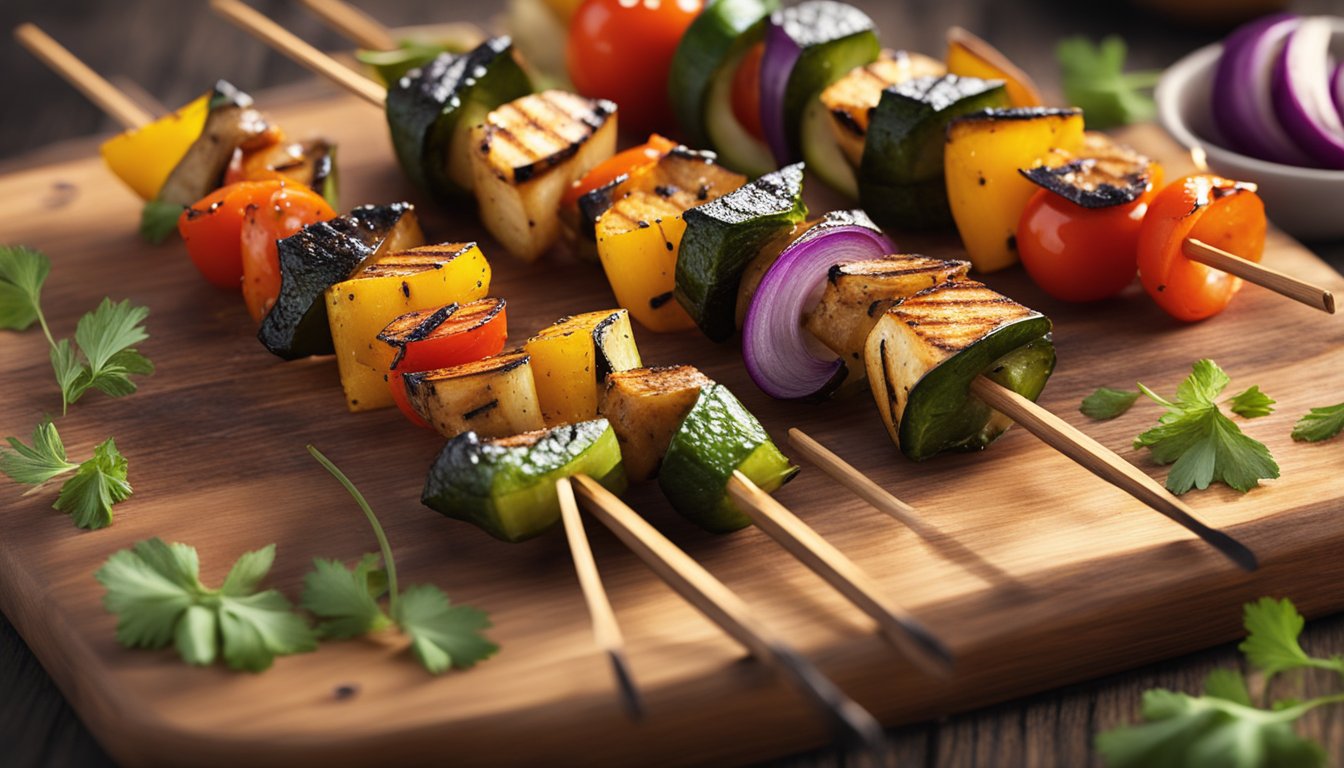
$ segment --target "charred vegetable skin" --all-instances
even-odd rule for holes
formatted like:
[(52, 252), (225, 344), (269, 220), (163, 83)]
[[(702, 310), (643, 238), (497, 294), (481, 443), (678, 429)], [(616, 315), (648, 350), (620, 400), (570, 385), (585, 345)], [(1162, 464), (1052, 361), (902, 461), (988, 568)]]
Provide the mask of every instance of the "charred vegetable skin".
[(453, 437), (472, 430), (482, 437), (503, 437), (544, 428), (530, 356), (520, 349), (453, 367), (405, 374), (403, 378), (411, 408), (444, 437)]
[(713, 384), (712, 380), (691, 365), (647, 367), (608, 374), (599, 410), (600, 414), (611, 422), (619, 441), (627, 475), (631, 482), (640, 482), (656, 476), (673, 437), (699, 397), (701, 390)]
[(879, 103), (883, 90), (896, 84), (920, 77), (937, 77), (946, 73), (942, 63), (921, 54), (901, 51), (883, 53), (875, 62), (853, 69), (822, 92), (820, 99), (830, 116), (833, 135), (842, 152), (856, 169), (860, 166), (871, 115)]
[(502, 438), (483, 438), (469, 431), (447, 442), (432, 466), (422, 494), (422, 504), (446, 516), (469, 522), (504, 541), (518, 542), (545, 532), (561, 518), (555, 483), (559, 478), (582, 474), (592, 478), (617, 495), (627, 489), (620, 449), (612, 428), (604, 418), (574, 424)]
[(200, 136), (193, 142), (165, 180), (155, 197), (157, 201), (186, 208), (219, 186), (236, 148), (248, 149), (253, 142), (272, 144), (277, 137), (263, 115), (252, 107), (253, 98), (224, 81), (218, 81), (209, 101), (209, 109)]
[(864, 351), (869, 383), (879, 411), (893, 440), (904, 454), (917, 462), (946, 451), (981, 450), (1006, 430), (1011, 422), (968, 393), (972, 381), (980, 374), (1034, 401), (1039, 396), (1055, 364), (1049, 319), (971, 280), (950, 282), (924, 291), (887, 310), (870, 334)]

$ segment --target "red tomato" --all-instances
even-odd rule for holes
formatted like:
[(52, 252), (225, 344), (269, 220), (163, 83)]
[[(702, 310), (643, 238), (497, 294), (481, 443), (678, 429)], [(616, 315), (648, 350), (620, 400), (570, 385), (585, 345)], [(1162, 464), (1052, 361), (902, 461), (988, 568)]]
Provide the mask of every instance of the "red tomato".
[(190, 257), (197, 268), (208, 281), (222, 289), (240, 290), (243, 275), (240, 239), (244, 216), (248, 206), (264, 206), (275, 192), (285, 186), (285, 181), (240, 182), (221, 187), (183, 211), (178, 221), (178, 229), (183, 239)]
[(259, 206), (250, 205), (246, 208), (240, 239), (242, 266), (242, 293), (250, 315), (259, 324), (278, 296), (281, 286), (277, 241), (288, 237), (310, 224), (335, 218), (336, 214), (324, 198), (305, 187), (289, 185), (275, 191), (265, 205)]
[(1016, 243), (1023, 266), (1037, 285), (1054, 298), (1070, 302), (1098, 301), (1117, 294), (1132, 282), (1137, 270), (1137, 251), (1140, 228), (1153, 196), (1161, 186), (1162, 168), (1154, 162), (1150, 167), (1151, 184), (1146, 192), (1131, 204), (1098, 208), (1086, 208), (1044, 188), (1036, 192), (1023, 212), (1016, 235)]
[[(431, 426), (411, 407), (403, 379), (404, 374), (450, 367), (478, 360), (501, 352), (507, 340), (507, 322), (505, 304), (503, 299), (487, 298), (465, 304), (443, 318), (435, 318), (439, 310), (413, 312), (394, 320), (378, 338), (388, 335), (402, 339), (399, 343), (388, 341), (401, 350), (399, 356), (394, 362), (387, 380), (394, 402), (411, 422), (423, 427)], [(432, 322), (438, 319), (438, 326), (426, 327), (426, 321)]]
[(766, 138), (763, 130), (760, 105), (760, 72), (765, 43), (761, 42), (753, 46), (743, 57), (734, 75), (731, 98), (734, 115), (743, 128), (751, 135), (765, 143)]
[(1267, 226), (1264, 207), (1253, 186), (1207, 174), (1195, 174), (1175, 181), (1155, 195), (1141, 229), (1138, 252), (1138, 264), (1141, 281), (1150, 296), (1173, 317), (1187, 322), (1205, 319), (1222, 311), (1241, 287), (1241, 280), (1229, 274), (1187, 259), (1182, 250), (1186, 239), (1194, 238), (1252, 261), (1261, 261)]
[(595, 166), (580, 180), (575, 182), (564, 194), (561, 201), (562, 206), (574, 206), (583, 194), (608, 184), (623, 174), (630, 173), (639, 168), (650, 167), (677, 145), (673, 141), (653, 133), (645, 144), (622, 151)]
[(667, 97), (667, 84), (672, 57), (685, 30), (701, 9), (703, 0), (585, 0), (571, 18), (567, 46), (567, 66), (570, 77), (579, 93), (589, 97), (607, 98), (618, 104), (621, 123), (624, 127), (644, 131), (671, 124), (672, 116)]

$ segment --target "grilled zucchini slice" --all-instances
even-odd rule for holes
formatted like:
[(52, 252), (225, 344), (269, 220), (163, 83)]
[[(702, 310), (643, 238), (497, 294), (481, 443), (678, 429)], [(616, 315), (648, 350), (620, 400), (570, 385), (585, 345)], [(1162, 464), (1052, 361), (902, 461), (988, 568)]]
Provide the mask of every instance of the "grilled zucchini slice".
[(700, 391), (714, 382), (692, 365), (671, 366), (634, 369), (608, 374), (599, 409), (600, 414), (611, 422), (619, 442), (627, 476), (632, 483), (654, 478), (673, 437), (698, 398)]
[(472, 128), (471, 163), (474, 183), (485, 227), (516, 257), (531, 262), (549, 249), (560, 235), (559, 204), (565, 191), (595, 165), (614, 154), (616, 143), (616, 105), (606, 100), (590, 100), (566, 92), (552, 90), (519, 98), (488, 113), (483, 124)]
[(599, 396), (608, 373), (636, 368), (641, 365), (640, 355), (635, 343), (628, 313), (624, 308), (591, 312), (564, 318), (544, 329), (525, 343), (524, 351), (531, 356), (538, 398), (545, 423), (550, 426), (587, 420), (596, 417)]
[(555, 481), (561, 478), (581, 474), (592, 478), (617, 495), (627, 488), (620, 449), (614, 431), (604, 418), (501, 438), (484, 438), (474, 432), (464, 433), (447, 442), (432, 466), (422, 494), (422, 504), (446, 516), (472, 523), (503, 541), (519, 542), (545, 532), (561, 519)]
[(1054, 367), (1055, 355), (1049, 335), (1052, 326), (1048, 318), (972, 280), (959, 280), (927, 289), (896, 305), (883, 314), (867, 338), (865, 353), (868, 379), (877, 407), (892, 439), (906, 456), (918, 462), (945, 451), (981, 450), (1006, 430), (1012, 421), (969, 394), (970, 383), (980, 374), (1032, 400), (1037, 399)]
[(841, 151), (854, 168), (858, 168), (861, 162), (871, 114), (877, 107), (883, 90), (890, 86), (919, 77), (937, 77), (945, 73), (945, 67), (941, 62), (922, 54), (903, 51), (884, 51), (876, 61), (854, 69), (821, 92), (820, 100), (829, 115), (832, 134)]
[(458, 366), (404, 374), (404, 380), (409, 400), (414, 410), (442, 435), (449, 438), (472, 430), (482, 437), (503, 437), (544, 428), (529, 354), (521, 350), (515, 350)]

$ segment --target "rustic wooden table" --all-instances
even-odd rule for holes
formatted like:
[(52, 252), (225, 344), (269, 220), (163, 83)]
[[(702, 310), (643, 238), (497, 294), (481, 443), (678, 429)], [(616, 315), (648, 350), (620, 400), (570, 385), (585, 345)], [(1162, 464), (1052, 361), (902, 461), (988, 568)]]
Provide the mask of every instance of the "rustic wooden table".
[[(307, 80), (307, 73), (212, 16), (202, 1), (154, 0), (118, 3), (6, 0), (0, 8), (0, 28), (26, 20), (38, 23), (117, 84), (150, 103), (182, 104), (208, 83), (221, 76), (250, 91)], [(1099, 762), (1091, 744), (1097, 732), (1134, 720), (1142, 691), (1156, 686), (1195, 692), (1211, 668), (1241, 666), (1240, 654), (1229, 645), (1092, 682), (937, 721), (892, 730), (889, 738), (902, 765), (954, 766), (1087, 765)], [(887, 45), (939, 53), (943, 29), (956, 23), (984, 35), (1052, 90), (1058, 83), (1052, 43), (1065, 34), (1120, 34), (1130, 42), (1132, 68), (1162, 67), (1226, 30), (1180, 26), (1123, 2), (1083, 3), (1060, 0), (996, 3), (991, 0), (947, 0), (905, 3), (853, 0), (876, 18)], [(12, 626), (0, 615), (0, 763), (15, 766), (98, 766), (112, 763), (82, 725)], [(0, 172), (93, 150), (91, 142), (77, 139), (114, 130), (111, 122), (11, 41), (0, 47), (0, 102), (6, 105), (0, 128)], [(389, 0), (365, 5), (389, 25), (455, 20), (486, 21), (500, 3), (473, 4), (424, 0)], [(346, 44), (291, 0), (265, 0), (254, 5), (313, 43), (331, 50)], [(1313, 713), (1300, 725), (1303, 733), (1321, 742), (1337, 763), (1344, 761), (1344, 712), (1335, 709)], [(1303, 645), (1312, 655), (1344, 655), (1344, 615), (1313, 621), (1303, 635)], [(1291, 682), (1298, 690), (1284, 693), (1307, 697), (1331, 687), (1329, 678), (1308, 676)], [(1303, 12), (1344, 12), (1342, 0), (1298, 0), (1289, 6)], [(836, 764), (836, 756), (820, 751), (775, 763), (805, 766)], [(1310, 244), (1337, 268), (1344, 270), (1343, 243)]]

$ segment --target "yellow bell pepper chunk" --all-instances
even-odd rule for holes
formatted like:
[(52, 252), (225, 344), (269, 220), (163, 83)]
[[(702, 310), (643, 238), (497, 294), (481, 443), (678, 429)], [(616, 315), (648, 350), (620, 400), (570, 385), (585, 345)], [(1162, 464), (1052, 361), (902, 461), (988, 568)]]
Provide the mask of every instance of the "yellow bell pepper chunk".
[(981, 38), (959, 27), (951, 27), (947, 33), (948, 47), (946, 58), (947, 71), (954, 75), (1004, 81), (1012, 107), (1036, 107), (1044, 104), (1040, 91), (1032, 79), (998, 50)]
[(642, 363), (633, 335), (628, 313), (624, 308), (591, 312), (565, 318), (542, 330), (524, 345), (524, 351), (530, 355), (541, 412), (547, 426), (575, 423), (596, 418), (600, 392), (605, 388), (607, 374), (640, 367)]
[(451, 243), (419, 247), (379, 255), (367, 262), (349, 279), (334, 285), (326, 291), (329, 324), (342, 384), (350, 411), (355, 412), (387, 407), (393, 404), (386, 377), (394, 353), (389, 346), (377, 341), (377, 336), (394, 318), (411, 311), (434, 308), (455, 302), (465, 303), (485, 297), (489, 289), (491, 274), (489, 263), (475, 243)]
[(139, 196), (147, 201), (155, 198), (170, 174), (202, 132), (209, 112), (209, 94), (191, 102), (175, 112), (147, 125), (121, 133), (101, 145), (100, 152), (109, 169)]
[(1016, 231), (1023, 211), (1037, 187), (1020, 174), (1019, 170), (1056, 162), (1067, 158), (1051, 151), (1057, 149), (1072, 153), (1080, 150), (1083, 139), (1083, 115), (1080, 109), (1027, 109), (991, 110), (957, 118), (949, 125), (944, 157), (946, 188), (952, 213), (965, 248), (975, 269), (981, 272), (993, 272), (1017, 262)]
[(695, 323), (674, 298), (676, 258), (685, 225), (680, 208), (655, 194), (637, 190), (616, 203), (597, 220), (596, 229), (598, 255), (617, 301), (645, 328), (654, 332), (672, 332), (695, 328)]

